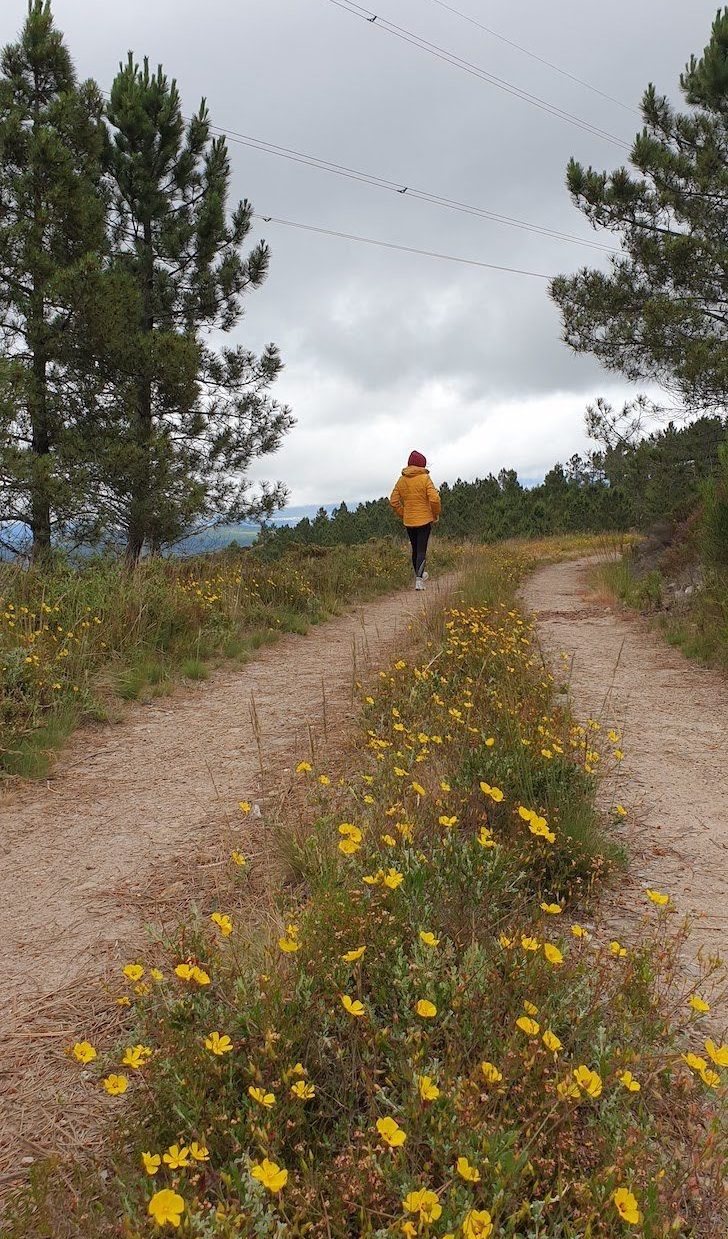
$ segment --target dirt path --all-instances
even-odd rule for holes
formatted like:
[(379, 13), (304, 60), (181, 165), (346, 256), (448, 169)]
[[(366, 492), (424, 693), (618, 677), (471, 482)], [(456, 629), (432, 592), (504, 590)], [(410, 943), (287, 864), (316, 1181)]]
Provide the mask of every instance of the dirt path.
[(570, 690), (578, 718), (591, 717), (620, 730), (625, 757), (620, 768), (617, 798), (631, 809), (624, 827), (633, 863), (611, 906), (626, 921), (642, 916), (647, 906), (643, 892), (647, 886), (670, 894), (678, 914), (690, 916), (692, 929), (686, 952), (687, 966), (696, 970), (699, 950), (705, 958), (725, 950), (728, 921), (728, 682), (718, 673), (692, 664), (653, 633), (645, 621), (617, 612), (591, 597), (587, 582), (588, 559), (544, 567), (529, 580), (522, 592), (524, 604), (535, 612), (542, 646), (559, 683), (570, 675)]
[[(15, 788), (0, 799), (0, 939), (2, 943), (3, 979), (0, 1015), (0, 1183), (3, 1147), (25, 1148), (29, 1155), (60, 1146), (70, 1132), (52, 1084), (46, 1100), (52, 1111), (43, 1136), (36, 1129), (37, 1113), (26, 1114), (30, 1087), (37, 1088), (36, 1067), (75, 1036), (73, 993), (132, 957), (144, 940), (146, 924), (175, 925), (195, 887), (192, 877), (200, 865), (214, 867), (223, 841), (241, 846), (240, 799), (260, 800), (261, 754), (267, 771), (280, 774), (329, 734), (339, 736), (353, 712), (354, 678), (380, 662), (406, 635), (407, 627), (448, 588), (448, 579), (419, 594), (409, 591), (375, 600), (300, 637), (288, 636), (260, 652), (248, 666), (215, 672), (207, 681), (133, 710), (123, 724), (78, 732), (48, 782)], [(263, 819), (253, 814), (246, 820), (246, 849), (261, 852), (265, 846)]]

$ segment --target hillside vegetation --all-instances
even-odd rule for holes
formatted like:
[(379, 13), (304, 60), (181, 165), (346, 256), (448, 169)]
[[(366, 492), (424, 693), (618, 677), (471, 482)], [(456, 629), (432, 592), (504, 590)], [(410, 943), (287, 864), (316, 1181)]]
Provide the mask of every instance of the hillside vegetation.
[[(574, 455), (566, 465), (558, 464), (548, 471), (542, 484), (525, 487), (511, 468), (475, 481), (441, 482), (440, 489), (444, 508), (438, 527), (439, 535), (487, 541), (512, 537), (645, 530), (658, 521), (674, 524), (686, 519), (701, 501), (706, 485), (720, 474), (719, 451), (726, 438), (726, 419), (706, 416), (679, 428), (671, 424), (640, 439), (608, 444), (585, 457)], [(314, 519), (305, 518), (292, 527), (266, 527), (260, 539), (273, 551), (297, 543), (321, 545), (352, 544), (392, 532), (398, 527), (386, 496), (351, 508), (342, 503), (330, 516), (323, 507)]]
[(728, 444), (718, 446), (716, 468), (701, 484), (701, 508), (674, 530), (663, 525), (643, 546), (627, 548), (620, 560), (602, 564), (595, 571), (596, 579), (614, 595), (629, 606), (655, 616), (668, 641), (682, 650), (687, 656), (728, 670)]
[[(400, 543), (385, 539), (354, 548), (309, 549), (271, 562), (255, 552), (241, 550), (184, 560), (148, 559), (129, 572), (122, 560), (101, 559), (74, 566), (62, 563), (27, 568), (0, 563), (0, 771), (31, 776), (44, 775), (56, 747), (82, 719), (105, 718), (120, 699), (130, 700), (166, 692), (175, 678), (204, 679), (211, 659), (223, 657), (243, 661), (252, 650), (286, 632), (300, 633), (353, 601), (404, 585), (412, 576), (408, 560)], [(456, 551), (440, 544), (432, 556), (433, 570), (453, 562)]]

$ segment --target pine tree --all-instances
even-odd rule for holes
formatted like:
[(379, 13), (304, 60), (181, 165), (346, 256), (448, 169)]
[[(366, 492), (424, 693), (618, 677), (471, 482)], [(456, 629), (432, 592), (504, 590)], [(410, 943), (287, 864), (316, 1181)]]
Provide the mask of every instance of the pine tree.
[(564, 340), (577, 352), (592, 352), (605, 366), (635, 380), (657, 380), (693, 410), (728, 405), (728, 14), (728, 8), (716, 16), (709, 43), (700, 59), (692, 57), (679, 82), (690, 112), (679, 112), (650, 84), (642, 101), (644, 128), (635, 140), (630, 157), (635, 173), (622, 168), (609, 175), (570, 161), (566, 181), (577, 206), (595, 227), (605, 227), (620, 237), (624, 254), (611, 259), (608, 272), (584, 269), (572, 277), (559, 277), (551, 284), (551, 294), (563, 314)]
[(49, 552), (53, 533), (74, 522), (82, 506), (84, 451), (77, 420), (89, 401), (88, 312), (92, 312), (105, 236), (105, 209), (99, 189), (105, 133), (100, 93), (92, 81), (79, 86), (62, 35), (55, 29), (49, 0), (31, 0), (19, 42), (6, 46), (0, 59), (0, 339), (4, 353), (0, 418), (4, 432), (0, 446), (0, 510), (4, 519), (30, 528), (36, 558)]
[(253, 457), (275, 451), (292, 422), (290, 411), (267, 394), (282, 366), (277, 349), (272, 344), (258, 357), (241, 346), (216, 349), (209, 343), (210, 332), (229, 333), (242, 318), (244, 293), (261, 286), (269, 268), (269, 247), (259, 242), (244, 258), (241, 251), (252, 227), (252, 206), (246, 201), (228, 211), (230, 168), (225, 138), (213, 136), (205, 102), (191, 120), (184, 121), (176, 82), (168, 80), (161, 68), (152, 74), (146, 60), (140, 68), (131, 55), (114, 80), (107, 112), (112, 131), (108, 170), (114, 198), (113, 240), (116, 252), (114, 269), (133, 289), (135, 306), (123, 344), (108, 363), (115, 376), (109, 409), (106, 459), (112, 462), (101, 487), (113, 522), (125, 533), (128, 557), (135, 562), (145, 546), (153, 551), (173, 542), (198, 522), (232, 521), (280, 507), (285, 494), (280, 486), (267, 487), (253, 500), (244, 475)]

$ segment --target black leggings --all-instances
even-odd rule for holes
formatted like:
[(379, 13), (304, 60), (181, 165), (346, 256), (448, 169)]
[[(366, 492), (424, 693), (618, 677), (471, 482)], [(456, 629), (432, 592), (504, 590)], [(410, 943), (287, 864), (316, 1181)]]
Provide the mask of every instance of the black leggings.
[(428, 544), (432, 527), (432, 523), (417, 527), (406, 527), (412, 549), (412, 558), (413, 566), (416, 576), (421, 577), (424, 570)]

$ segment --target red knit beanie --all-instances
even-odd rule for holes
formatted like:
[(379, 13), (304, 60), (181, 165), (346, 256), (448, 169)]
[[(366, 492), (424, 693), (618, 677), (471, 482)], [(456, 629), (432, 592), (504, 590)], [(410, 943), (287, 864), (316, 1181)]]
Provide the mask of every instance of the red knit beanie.
[(422, 468), (426, 467), (426, 459), (424, 455), (417, 451), (411, 451), (408, 461), (408, 466), (420, 467)]

